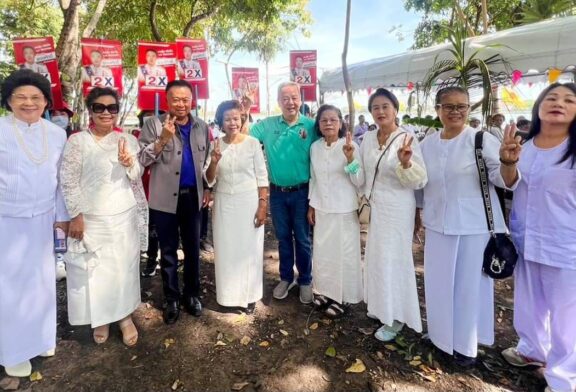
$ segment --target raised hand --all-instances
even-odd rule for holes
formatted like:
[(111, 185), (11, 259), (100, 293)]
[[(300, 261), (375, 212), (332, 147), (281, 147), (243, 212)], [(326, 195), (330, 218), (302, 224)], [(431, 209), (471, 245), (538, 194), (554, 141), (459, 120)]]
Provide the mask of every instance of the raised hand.
[(175, 116), (173, 117), (169, 114), (168, 113), (162, 125), (162, 131), (160, 137), (162, 139), (167, 143), (175, 134), (176, 130), (175, 122), (176, 118)]
[(218, 138), (214, 140), (214, 147), (211, 153), (211, 162), (216, 165), (222, 157), (222, 154), (220, 148), (220, 139)]
[(403, 168), (408, 168), (411, 166), (410, 161), (413, 154), (412, 150), (411, 145), (413, 141), (412, 135), (408, 140), (408, 135), (405, 135), (401, 146), (397, 152), (398, 158)]
[(121, 137), (118, 142), (118, 160), (120, 164), (126, 167), (131, 167), (134, 163), (134, 159), (132, 155), (131, 155), (126, 147), (126, 139), (123, 137)]
[(344, 145), (343, 146), (343, 152), (347, 159), (348, 163), (351, 163), (354, 159), (354, 154), (355, 148), (352, 142), (352, 136), (350, 132), (346, 132), (346, 141)]
[(516, 123), (505, 126), (503, 140), (499, 152), (501, 161), (506, 164), (513, 164), (517, 162), (519, 158), (522, 147), (521, 146), (521, 136), (514, 136), (517, 131)]

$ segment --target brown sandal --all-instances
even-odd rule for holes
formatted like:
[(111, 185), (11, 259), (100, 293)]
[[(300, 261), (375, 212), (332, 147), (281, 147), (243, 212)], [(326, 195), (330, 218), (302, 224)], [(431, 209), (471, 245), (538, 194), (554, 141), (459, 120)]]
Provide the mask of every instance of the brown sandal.
[(95, 343), (99, 345), (104, 343), (108, 340), (109, 334), (109, 324), (105, 325), (99, 326), (93, 329), (93, 338), (95, 342)]
[(138, 340), (138, 332), (134, 324), (131, 316), (128, 317), (120, 321), (119, 324), (120, 330), (121, 328), (123, 342), (126, 346), (131, 347), (135, 346)]

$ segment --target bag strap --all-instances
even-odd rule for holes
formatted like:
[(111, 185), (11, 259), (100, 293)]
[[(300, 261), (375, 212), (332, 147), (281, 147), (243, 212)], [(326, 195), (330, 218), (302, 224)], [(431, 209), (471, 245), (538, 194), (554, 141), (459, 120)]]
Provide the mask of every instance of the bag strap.
[(371, 200), (375, 184), (375, 181), (378, 173), (379, 167), (379, 165), (382, 159), (393, 143), (398, 137), (404, 134), (407, 134), (407, 132), (401, 132), (392, 139), (388, 145), (384, 150), (380, 156), (378, 160), (376, 165), (375, 172), (370, 193), (370, 197), (369, 195), (368, 200), (369, 202)]
[(478, 131), (475, 135), (475, 153), (476, 163), (478, 171), (481, 190), (483, 198), (486, 218), (489, 231), (492, 236), (494, 233), (494, 223), (493, 212), (489, 189), (485, 162), (483, 158), (483, 131)]

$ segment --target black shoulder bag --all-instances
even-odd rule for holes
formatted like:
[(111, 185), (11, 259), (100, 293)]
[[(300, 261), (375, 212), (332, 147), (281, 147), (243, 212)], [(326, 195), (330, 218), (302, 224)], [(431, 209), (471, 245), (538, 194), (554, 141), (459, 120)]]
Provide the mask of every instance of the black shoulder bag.
[(485, 162), (483, 158), (482, 148), (483, 140), (483, 131), (478, 131), (475, 136), (475, 157), (478, 170), (486, 217), (490, 234), (490, 238), (484, 252), (482, 271), (493, 279), (504, 279), (510, 277), (513, 273), (518, 258), (518, 254), (514, 245), (510, 237), (507, 233), (494, 233), (494, 227), (493, 210), (489, 192), (488, 179)]

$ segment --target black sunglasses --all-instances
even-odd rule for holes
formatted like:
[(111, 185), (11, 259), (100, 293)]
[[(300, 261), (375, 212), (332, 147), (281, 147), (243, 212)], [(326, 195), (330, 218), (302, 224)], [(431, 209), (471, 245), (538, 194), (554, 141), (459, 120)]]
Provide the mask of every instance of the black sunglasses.
[(118, 104), (114, 104), (106, 105), (99, 103), (93, 103), (91, 107), (91, 112), (99, 114), (104, 113), (105, 109), (106, 110), (111, 114), (115, 114), (119, 113), (119, 106)]

